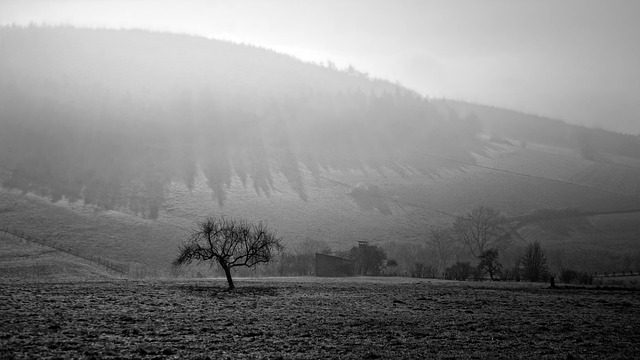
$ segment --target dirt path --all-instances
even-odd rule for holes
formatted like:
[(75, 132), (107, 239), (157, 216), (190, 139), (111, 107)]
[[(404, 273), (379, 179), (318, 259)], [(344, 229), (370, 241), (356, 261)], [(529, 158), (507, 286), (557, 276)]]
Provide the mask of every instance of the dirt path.
[(223, 280), (204, 282), (141, 282), (121, 281), (47, 284), (43, 283), (0, 283), (0, 358), (41, 358), (45, 357), (80, 358), (314, 358), (560, 358), (640, 358), (640, 293), (578, 290), (554, 290), (514, 284), (497, 286), (449, 282), (352, 280), (286, 280), (274, 279), (248, 280), (238, 279), (236, 292), (226, 293)]

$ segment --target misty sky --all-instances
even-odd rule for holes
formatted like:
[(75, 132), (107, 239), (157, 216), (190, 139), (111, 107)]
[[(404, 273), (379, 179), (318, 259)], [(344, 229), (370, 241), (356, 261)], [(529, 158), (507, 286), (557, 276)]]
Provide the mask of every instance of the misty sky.
[(292, 54), (304, 60), (326, 63), (329, 59), (342, 68), (350, 64), (372, 76), (398, 82), (430, 97), (444, 97), (498, 106), (626, 133), (640, 134), (640, 1), (632, 0), (535, 0), (393, 0), (316, 0), (152, 1), (146, 0), (108, 1), (104, 0), (18, 1), (0, 0), (0, 24), (59, 23), (96, 27), (138, 28), (187, 33), (254, 44)]

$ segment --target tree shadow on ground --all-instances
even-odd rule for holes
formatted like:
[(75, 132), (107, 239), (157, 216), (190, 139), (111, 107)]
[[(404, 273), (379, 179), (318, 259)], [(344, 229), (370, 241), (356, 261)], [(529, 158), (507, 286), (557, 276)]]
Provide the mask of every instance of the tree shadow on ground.
[(278, 296), (278, 289), (274, 287), (258, 286), (245, 286), (239, 285), (233, 290), (229, 291), (227, 287), (214, 284), (205, 284), (197, 283), (195, 284), (182, 284), (176, 286), (179, 290), (187, 294), (191, 295), (211, 297), (247, 297), (270, 296)]

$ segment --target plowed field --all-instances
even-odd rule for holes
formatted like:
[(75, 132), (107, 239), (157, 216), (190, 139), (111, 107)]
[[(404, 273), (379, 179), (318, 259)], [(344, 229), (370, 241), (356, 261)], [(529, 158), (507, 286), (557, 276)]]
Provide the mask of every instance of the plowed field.
[(237, 291), (226, 293), (224, 280), (195, 281), (122, 281), (54, 283), (16, 282), (0, 284), (0, 358), (285, 358), (511, 358), (640, 358), (640, 293), (631, 291), (547, 289), (542, 285), (445, 282), (404, 279), (331, 279), (295, 278), (291, 279), (237, 279)]

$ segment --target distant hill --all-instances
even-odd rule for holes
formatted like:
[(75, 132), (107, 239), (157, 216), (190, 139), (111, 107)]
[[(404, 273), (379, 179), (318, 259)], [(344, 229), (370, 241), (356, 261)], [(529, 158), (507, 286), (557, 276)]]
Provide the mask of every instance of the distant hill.
[(164, 189), (171, 181), (181, 181), (191, 188), (197, 168), (203, 172), (220, 205), (226, 201), (226, 189), (236, 177), (260, 194), (270, 195), (274, 173), (284, 174), (291, 189), (304, 200), (306, 196), (301, 171), (306, 170), (316, 175), (322, 170), (377, 170), (387, 168), (400, 173), (415, 171), (427, 172), (441, 165), (421, 155), (428, 152), (473, 162), (471, 151), (484, 145), (475, 140), (476, 127), (468, 126), (466, 119), (445, 120), (428, 101), (410, 91), (382, 81), (372, 81), (360, 73), (340, 71), (298, 61), (288, 56), (257, 48), (201, 38), (136, 31), (80, 30), (69, 28), (9, 28), (2, 29), (0, 101), (3, 109), (0, 165), (11, 172), (10, 178), (4, 180), (5, 186), (36, 192), (57, 201), (63, 197), (110, 209), (123, 208), (155, 219), (164, 198)]
[[(243, 217), (253, 221), (264, 220), (283, 234), (292, 247), (304, 239), (326, 240), (334, 249), (346, 249), (361, 239), (380, 244), (422, 244), (429, 226), (450, 223), (455, 216), (481, 204), (495, 207), (512, 217), (543, 209), (576, 208), (587, 212), (640, 208), (640, 138), (569, 125), (560, 121), (457, 101), (428, 99), (384, 80), (371, 79), (358, 71), (308, 63), (265, 49), (191, 36), (128, 30), (93, 30), (64, 27), (2, 27), (0, 32), (0, 222), (31, 233), (92, 251), (121, 264), (167, 274), (178, 244), (198, 217), (211, 214)], [(637, 228), (615, 216), (597, 222), (598, 229), (608, 228), (608, 223), (625, 223), (620, 232), (613, 226), (601, 244), (591, 236), (588, 245), (578, 241), (594, 229), (577, 225), (568, 232), (549, 233), (550, 226), (531, 224), (517, 241), (518, 247), (535, 238), (560, 250), (564, 244), (618, 253), (640, 250), (640, 245), (633, 241)]]

